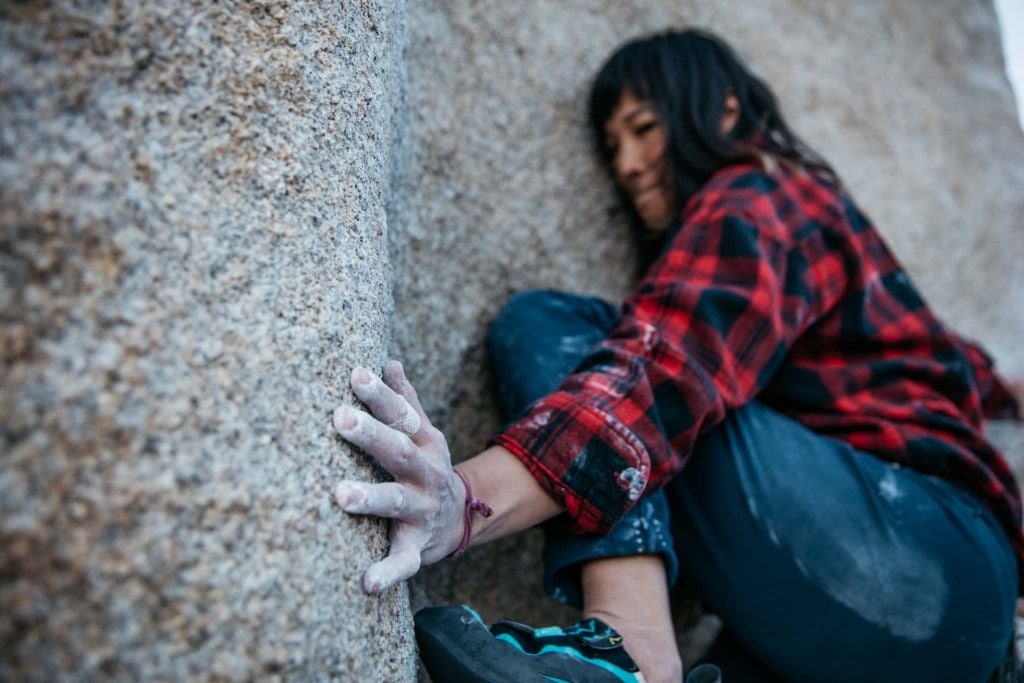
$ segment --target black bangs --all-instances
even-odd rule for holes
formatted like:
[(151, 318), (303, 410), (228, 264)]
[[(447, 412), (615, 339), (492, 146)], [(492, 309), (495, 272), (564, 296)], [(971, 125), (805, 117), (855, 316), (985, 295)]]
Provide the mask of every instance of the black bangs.
[(649, 50), (645, 50), (644, 40), (637, 40), (622, 47), (614, 54), (597, 75), (591, 89), (589, 107), (589, 120), (597, 146), (607, 161), (608, 151), (604, 142), (603, 125), (608, 121), (618, 104), (624, 92), (630, 92), (640, 100), (651, 100), (650, 79), (651, 75)]

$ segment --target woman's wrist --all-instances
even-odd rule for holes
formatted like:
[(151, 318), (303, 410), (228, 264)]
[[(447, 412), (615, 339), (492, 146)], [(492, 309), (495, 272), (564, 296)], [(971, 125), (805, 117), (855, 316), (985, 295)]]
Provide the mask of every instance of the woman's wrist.
[(453, 468), (453, 472), (464, 488), (464, 507), (462, 517), (462, 533), (459, 544), (449, 557), (459, 557), (467, 550), (471, 542), (474, 519), (478, 516), (486, 519), (493, 515), (493, 509), (483, 500), (474, 496), (472, 488), (465, 475), (457, 468)]
[(500, 446), (494, 446), (458, 465), (459, 471), (465, 478), (472, 495), (492, 509), (493, 514), (485, 517), (479, 514), (473, 513), (471, 535), (469, 541), (470, 547), (522, 531), (563, 512), (562, 506), (545, 492), (522, 462), (506, 449)]

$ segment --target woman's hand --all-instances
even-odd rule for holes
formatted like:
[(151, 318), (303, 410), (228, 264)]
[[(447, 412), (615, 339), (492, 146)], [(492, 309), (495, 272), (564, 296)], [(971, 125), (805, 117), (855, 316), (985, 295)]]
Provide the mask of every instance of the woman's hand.
[(333, 425), (338, 434), (376, 459), (394, 478), (395, 482), (371, 483), (348, 480), (338, 483), (333, 491), (337, 503), (348, 513), (391, 518), (389, 555), (370, 566), (364, 574), (363, 587), (369, 593), (378, 593), (414, 575), (423, 564), (431, 564), (449, 555), (459, 546), (463, 532), (466, 493), (464, 485), (454, 472), (445, 438), (430, 422), (423, 411), (415, 390), (407, 380), (400, 363), (391, 360), (383, 369), (383, 382), (364, 368), (356, 368), (351, 375), (351, 384), (358, 398), (368, 406), (373, 416), (348, 406), (339, 407), (333, 414)]

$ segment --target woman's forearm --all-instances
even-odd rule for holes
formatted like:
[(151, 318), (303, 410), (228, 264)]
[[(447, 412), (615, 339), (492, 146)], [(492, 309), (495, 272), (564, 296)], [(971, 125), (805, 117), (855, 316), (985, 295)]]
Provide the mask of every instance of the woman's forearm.
[(487, 503), (495, 513), (487, 519), (474, 513), (471, 546), (478, 545), (524, 530), (564, 512), (563, 507), (545, 492), (522, 462), (506, 449), (500, 446), (493, 446), (456, 466), (469, 482), (474, 496)]

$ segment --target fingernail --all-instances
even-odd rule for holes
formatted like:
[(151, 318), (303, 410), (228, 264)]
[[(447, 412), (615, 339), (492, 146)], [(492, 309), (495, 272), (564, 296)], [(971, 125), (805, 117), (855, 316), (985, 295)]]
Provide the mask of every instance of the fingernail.
[(352, 378), (353, 384), (358, 384), (364, 386), (369, 385), (372, 380), (372, 376), (364, 367), (358, 367), (353, 371)]
[(358, 426), (358, 412), (346, 406), (338, 408), (335, 412), (333, 421), (336, 429), (340, 432), (350, 432)]
[(334, 493), (335, 500), (339, 506), (343, 508), (347, 507), (352, 501), (354, 491), (345, 482), (340, 482), (335, 486)]
[(367, 593), (375, 594), (380, 593), (389, 587), (385, 578), (380, 576), (371, 576), (371, 572), (369, 570), (364, 577), (364, 588)]

